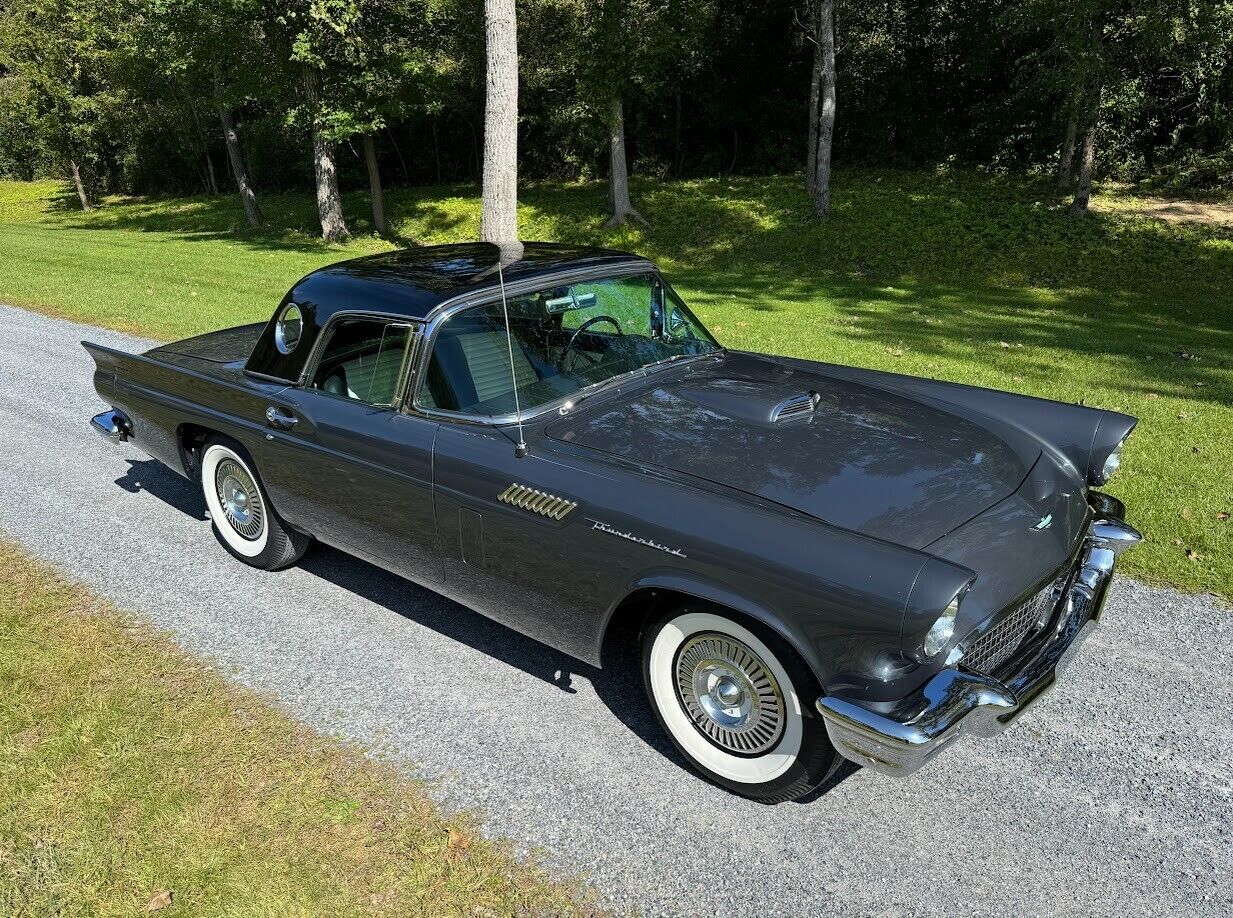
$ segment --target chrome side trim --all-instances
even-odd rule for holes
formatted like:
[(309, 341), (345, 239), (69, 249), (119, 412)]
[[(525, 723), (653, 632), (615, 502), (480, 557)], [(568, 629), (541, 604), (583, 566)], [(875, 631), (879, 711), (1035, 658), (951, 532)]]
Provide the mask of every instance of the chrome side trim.
[(556, 520), (561, 520), (577, 507), (577, 503), (566, 499), (534, 489), (515, 482), (498, 495), (498, 500), (519, 508)]
[(1104, 494), (1088, 497), (1098, 516), (1092, 522), (1078, 561), (1078, 571), (1055, 632), (1033, 657), (1021, 664), (1018, 672), (1001, 680), (951, 667), (943, 670), (887, 712), (877, 711), (861, 703), (832, 696), (818, 698), (815, 706), (825, 721), (829, 737), (841, 755), (872, 770), (900, 777), (912, 774), (960, 736), (969, 733), (985, 737), (996, 736), (1054, 684), (1057, 674), (1069, 663), (1099, 620), (1117, 555), (1142, 539), (1137, 531), (1122, 521), (1120, 502), (1103, 503)]
[(92, 428), (102, 436), (112, 442), (126, 442), (132, 435), (131, 425), (127, 417), (121, 412), (115, 409), (111, 409), (92, 417), (90, 423)]

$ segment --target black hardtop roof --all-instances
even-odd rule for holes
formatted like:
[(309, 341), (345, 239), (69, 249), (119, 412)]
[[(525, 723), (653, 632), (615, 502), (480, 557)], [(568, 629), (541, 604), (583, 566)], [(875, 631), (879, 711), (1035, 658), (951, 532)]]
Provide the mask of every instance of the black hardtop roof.
[[(501, 250), (496, 244), (479, 242), (404, 249), (348, 260), (323, 267), (300, 280), (290, 293), (290, 300), (300, 304), (312, 302), (321, 316), (342, 309), (364, 308), (423, 320), (439, 304), (456, 296), (494, 286), (498, 282), (496, 266)], [(541, 242), (524, 242), (521, 257), (502, 266), (506, 284), (552, 274), (570, 268), (589, 268), (638, 260), (638, 256), (615, 250)]]
[[(499, 282), (496, 268), (503, 250), (495, 244), (478, 242), (405, 249), (338, 262), (319, 269), (302, 278), (287, 294), (259, 338), (244, 369), (268, 378), (293, 381), (299, 376), (316, 336), (336, 312), (362, 311), (387, 314), (423, 321), (440, 304), (455, 297), (496, 287)], [(508, 253), (501, 269), (507, 285), (576, 269), (600, 268), (645, 261), (638, 256), (615, 250), (541, 242), (528, 242), (514, 261)], [(275, 325), (283, 309), (293, 303), (301, 309), (304, 330), (299, 345), (289, 354), (281, 353), (275, 344)]]

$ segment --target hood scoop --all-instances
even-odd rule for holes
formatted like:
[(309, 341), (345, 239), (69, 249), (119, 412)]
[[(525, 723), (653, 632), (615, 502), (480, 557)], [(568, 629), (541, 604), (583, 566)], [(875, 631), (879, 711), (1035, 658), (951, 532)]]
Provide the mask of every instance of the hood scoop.
[(773, 407), (770, 413), (769, 419), (771, 423), (775, 423), (800, 418), (812, 417), (821, 399), (821, 395), (816, 390), (789, 397)]

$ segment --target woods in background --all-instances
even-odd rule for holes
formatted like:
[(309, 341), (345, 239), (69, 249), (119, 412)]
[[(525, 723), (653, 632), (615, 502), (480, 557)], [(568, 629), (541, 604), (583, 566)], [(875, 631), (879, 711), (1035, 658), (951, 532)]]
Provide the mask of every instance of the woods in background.
[[(517, 135), (502, 142), (517, 151), (518, 178), (610, 178), (610, 224), (643, 220), (629, 182), (630, 173), (672, 177), (804, 171), (815, 214), (828, 214), (830, 159), (910, 166), (948, 163), (1007, 169), (1052, 169), (1082, 214), (1096, 174), (1201, 189), (1229, 181), (1233, 171), (1233, 2), (1225, 0), (811, 0), (520, 0), (517, 4)], [(340, 240), (349, 234), (338, 187), (369, 187), (375, 228), (388, 232), (381, 192), (384, 183), (478, 181), (494, 152), (485, 149), (485, 0), (9, 0), (0, 11), (0, 175), (19, 178), (55, 175), (71, 182), (84, 209), (107, 193), (236, 193), (250, 226), (262, 224), (262, 191), (315, 186), (323, 236)]]

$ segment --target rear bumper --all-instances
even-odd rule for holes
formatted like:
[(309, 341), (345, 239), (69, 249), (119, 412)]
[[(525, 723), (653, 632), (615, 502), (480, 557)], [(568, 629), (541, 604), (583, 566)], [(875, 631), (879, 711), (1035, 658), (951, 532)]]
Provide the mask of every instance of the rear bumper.
[(832, 742), (841, 755), (870, 769), (897, 776), (912, 774), (962, 735), (996, 736), (1054, 683), (1057, 675), (1068, 664), (1099, 619), (1118, 553), (1140, 541), (1140, 534), (1123, 521), (1124, 509), (1117, 499), (1092, 492), (1093, 519), (1079, 557), (1078, 570), (1051, 635), (1030, 659), (1020, 664), (1015, 673), (1001, 680), (955, 668), (944, 669), (888, 713), (879, 713), (859, 703), (828, 695), (816, 701)]
[(131, 425), (127, 417), (120, 411), (114, 409), (110, 409), (93, 417), (90, 422), (92, 428), (102, 436), (113, 442), (125, 442), (131, 437), (132, 433)]

